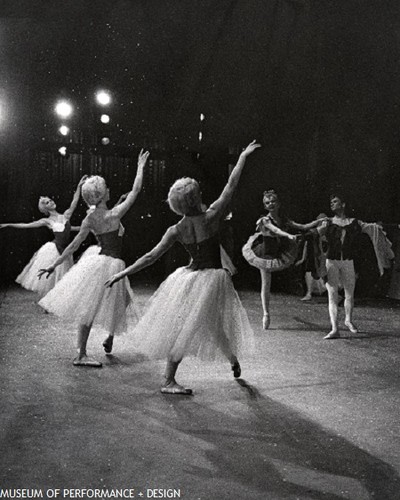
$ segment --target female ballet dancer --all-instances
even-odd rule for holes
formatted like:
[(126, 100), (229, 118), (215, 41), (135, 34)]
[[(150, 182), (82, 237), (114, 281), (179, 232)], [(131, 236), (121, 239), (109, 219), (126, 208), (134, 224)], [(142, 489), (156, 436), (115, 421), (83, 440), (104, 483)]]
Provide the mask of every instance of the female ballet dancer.
[(31, 229), (35, 228), (46, 227), (53, 232), (54, 240), (46, 243), (36, 252), (20, 274), (16, 277), (16, 282), (26, 289), (37, 292), (41, 298), (51, 290), (73, 265), (73, 259), (72, 255), (66, 260), (48, 280), (39, 281), (37, 276), (40, 269), (49, 266), (62, 253), (69, 243), (71, 230), (79, 230), (79, 227), (71, 227), (70, 220), (77, 206), (80, 197), (81, 187), (87, 176), (83, 176), (80, 181), (75, 192), (70, 206), (64, 213), (60, 214), (56, 209), (56, 204), (50, 197), (39, 197), (38, 210), (47, 216), (31, 223), (6, 223), (0, 224), (0, 228), (11, 227), (19, 229)]
[(177, 180), (169, 190), (168, 201), (171, 210), (183, 217), (178, 223), (168, 229), (159, 243), (151, 251), (140, 258), (132, 265), (111, 277), (105, 284), (111, 288), (116, 282), (128, 275), (136, 273), (155, 262), (176, 242), (180, 242), (189, 253), (191, 260), (189, 266), (179, 268), (162, 283), (151, 299), (145, 313), (134, 331), (137, 348), (151, 358), (167, 358), (165, 382), (161, 389), (162, 393), (187, 395), (192, 393), (191, 389), (184, 388), (176, 382), (175, 375), (183, 356), (197, 356), (203, 359), (213, 360), (222, 355), (229, 360), (235, 378), (240, 377), (241, 369), (237, 356), (245, 350), (247, 343), (252, 343), (253, 335), (247, 315), (233, 286), (230, 274), (222, 268), (219, 241), (219, 229), (228, 205), (236, 188), (247, 157), (260, 146), (253, 141), (241, 154), (221, 195), (207, 210), (203, 211), (199, 184), (194, 179), (184, 178)]
[(382, 275), (384, 268), (389, 268), (394, 255), (391, 249), (391, 244), (380, 226), (373, 223), (366, 223), (346, 215), (346, 202), (342, 195), (333, 194), (330, 199), (330, 204), (334, 217), (327, 220), (318, 228), (318, 232), (326, 237), (327, 245), (326, 261), (327, 279), (326, 285), (328, 293), (329, 314), (331, 325), (331, 330), (323, 339), (335, 339), (340, 337), (338, 326), (338, 317), (339, 287), (343, 285), (345, 296), (344, 306), (345, 314), (345, 325), (351, 333), (358, 333), (358, 328), (353, 324), (354, 295), (356, 276), (354, 268), (354, 259), (361, 232), (367, 233), (372, 240), (380, 272)]
[(259, 269), (261, 274), (261, 300), (263, 311), (263, 318), (262, 325), (266, 331), (270, 325), (270, 301), (271, 273), (285, 269), (294, 263), (298, 253), (297, 236), (288, 232), (291, 228), (297, 231), (306, 231), (320, 224), (322, 220), (318, 220), (305, 224), (299, 224), (289, 219), (281, 213), (281, 205), (277, 194), (274, 190), (264, 191), (263, 198), (263, 204), (268, 213), (257, 221), (256, 229), (256, 233), (252, 235), (242, 249), (242, 254), (249, 264)]
[(76, 251), (91, 231), (95, 235), (101, 246), (101, 251), (82, 257), (71, 270), (38, 304), (48, 311), (74, 321), (78, 326), (78, 355), (72, 364), (79, 366), (102, 367), (101, 363), (87, 356), (87, 343), (92, 325), (96, 325), (108, 334), (103, 346), (106, 353), (111, 353), (114, 335), (126, 331), (128, 312), (136, 314), (133, 308), (133, 296), (127, 278), (112, 290), (104, 289), (104, 282), (110, 275), (124, 269), (125, 264), (121, 257), (121, 244), (120, 221), (133, 204), (142, 188), (143, 180), (143, 172), (149, 153), (142, 150), (139, 155), (137, 173), (133, 186), (126, 199), (112, 209), (108, 209), (109, 191), (103, 178), (99, 176), (89, 177), (82, 186), (82, 196), (90, 209), (82, 223), (79, 233), (58, 259), (50, 266), (39, 271), (39, 278), (45, 274), (49, 275), (66, 259)]

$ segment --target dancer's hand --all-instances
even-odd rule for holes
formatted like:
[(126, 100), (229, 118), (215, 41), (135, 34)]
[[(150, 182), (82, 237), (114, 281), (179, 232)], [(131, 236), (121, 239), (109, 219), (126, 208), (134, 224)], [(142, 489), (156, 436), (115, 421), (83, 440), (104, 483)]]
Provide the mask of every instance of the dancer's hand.
[(115, 274), (109, 279), (104, 283), (105, 287), (109, 287), (110, 288), (112, 287), (114, 283), (118, 282), (123, 277), (119, 274)]
[(138, 156), (138, 168), (144, 168), (145, 165), (150, 154), (150, 152), (149, 151), (143, 152), (143, 150), (142, 148)]
[(261, 146), (260, 144), (256, 143), (256, 140), (254, 140), (242, 151), (241, 155), (246, 157), (250, 155), (253, 151)]
[(40, 280), (42, 276), (47, 273), (46, 279), (54, 272), (55, 268), (52, 266), (49, 267), (45, 269), (40, 269), (38, 272), (38, 277)]
[(78, 187), (79, 189), (88, 178), (89, 176), (87, 175), (83, 175), (78, 184)]

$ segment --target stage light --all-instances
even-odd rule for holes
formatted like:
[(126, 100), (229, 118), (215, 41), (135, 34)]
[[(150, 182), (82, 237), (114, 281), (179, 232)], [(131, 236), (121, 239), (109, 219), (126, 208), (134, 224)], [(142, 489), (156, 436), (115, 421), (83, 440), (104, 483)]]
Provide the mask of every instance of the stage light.
[(204, 121), (205, 117), (205, 116), (202, 112), (200, 115), (200, 121)]
[(111, 97), (109, 93), (105, 91), (98, 91), (96, 95), (96, 99), (99, 104), (104, 106), (110, 104), (111, 100)]
[(201, 142), (203, 137), (203, 136), (202, 132), (199, 132), (199, 142)]
[(108, 145), (110, 143), (110, 139), (108, 137), (104, 137), (101, 139), (101, 143), (104, 145)]
[(100, 118), (100, 119), (102, 123), (107, 124), (110, 122), (110, 116), (106, 114), (102, 114)]
[(56, 105), (55, 110), (58, 115), (63, 118), (67, 118), (72, 114), (73, 110), (72, 105), (66, 101), (59, 101)]
[(60, 155), (65, 156), (66, 156), (67, 152), (67, 150), (66, 146), (63, 146), (59, 148), (58, 151)]
[(70, 130), (67, 126), (63, 125), (59, 128), (59, 132), (64, 136), (68, 135), (70, 131)]

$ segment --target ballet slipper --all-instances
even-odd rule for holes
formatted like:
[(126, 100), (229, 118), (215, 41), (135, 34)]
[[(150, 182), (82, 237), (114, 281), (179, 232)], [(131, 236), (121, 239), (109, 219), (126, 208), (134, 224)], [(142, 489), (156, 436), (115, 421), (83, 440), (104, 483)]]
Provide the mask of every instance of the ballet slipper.
[(308, 294), (307, 294), (299, 300), (304, 301), (310, 301), (312, 300), (312, 296)]
[(113, 343), (113, 339), (114, 337), (110, 335), (105, 340), (102, 345), (106, 354), (110, 354), (112, 351)]
[(333, 330), (327, 334), (324, 338), (325, 339), (333, 339), (340, 338), (340, 335), (338, 331), (335, 331)]
[(182, 386), (176, 383), (171, 383), (161, 388), (161, 393), (165, 394), (184, 395), (192, 395), (192, 390), (190, 389), (185, 388)]
[(345, 325), (351, 333), (355, 334), (358, 333), (358, 329), (353, 323), (349, 321), (345, 321)]
[(79, 366), (102, 368), (102, 363), (91, 358), (86, 355), (82, 356), (78, 356), (78, 357), (74, 359), (73, 364), (75, 366)]
[(270, 315), (269, 313), (265, 313), (263, 316), (262, 325), (264, 330), (267, 330), (269, 328), (270, 324)]
[(231, 368), (233, 372), (234, 378), (239, 378), (241, 374), (241, 367), (239, 362), (237, 361), (231, 365)]

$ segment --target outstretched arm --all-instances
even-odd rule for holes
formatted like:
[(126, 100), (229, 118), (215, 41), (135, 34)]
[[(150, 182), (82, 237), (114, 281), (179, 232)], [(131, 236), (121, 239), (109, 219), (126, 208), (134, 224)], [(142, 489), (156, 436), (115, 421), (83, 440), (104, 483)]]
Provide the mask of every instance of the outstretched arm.
[(285, 237), (291, 240), (296, 240), (297, 236), (284, 231), (267, 220), (262, 222), (263, 226), (271, 232), (281, 237)]
[(143, 148), (139, 153), (138, 160), (138, 165), (136, 177), (131, 191), (127, 194), (126, 199), (112, 209), (113, 214), (117, 216), (118, 218), (122, 218), (129, 209), (133, 204), (142, 188), (143, 182), (143, 171), (150, 153), (148, 152), (143, 152)]
[(313, 228), (317, 227), (323, 223), (325, 219), (317, 219), (309, 223), (305, 224), (303, 224), (297, 223), (293, 221), (289, 221), (290, 226), (294, 228), (294, 229), (306, 231)]
[(133, 264), (121, 272), (112, 276), (105, 284), (106, 286), (111, 287), (116, 282), (128, 275), (136, 273), (151, 265), (159, 259), (178, 239), (178, 231), (175, 225), (168, 229), (159, 243), (149, 252), (140, 258)]
[(85, 219), (82, 223), (80, 230), (73, 240), (60, 256), (56, 260), (52, 265), (47, 268), (39, 270), (38, 275), (39, 279), (45, 274), (47, 274), (46, 278), (53, 272), (57, 266), (61, 264), (61, 263), (75, 252), (86, 238), (90, 232), (88, 224)]
[(48, 220), (45, 218), (29, 223), (4, 223), (0, 224), (0, 229), (7, 227), (10, 227), (20, 229), (36, 228), (45, 227), (49, 227)]
[(78, 204), (80, 195), (81, 193), (81, 189), (82, 185), (88, 177), (87, 175), (84, 175), (79, 182), (75, 192), (70, 206), (64, 213), (64, 217), (69, 220), (70, 219)]
[(250, 143), (240, 155), (237, 163), (231, 173), (227, 183), (220, 196), (208, 209), (215, 211), (215, 215), (223, 215), (226, 210), (228, 205), (231, 200), (235, 190), (236, 189), (243, 169), (247, 158), (253, 151), (261, 146), (254, 140)]

